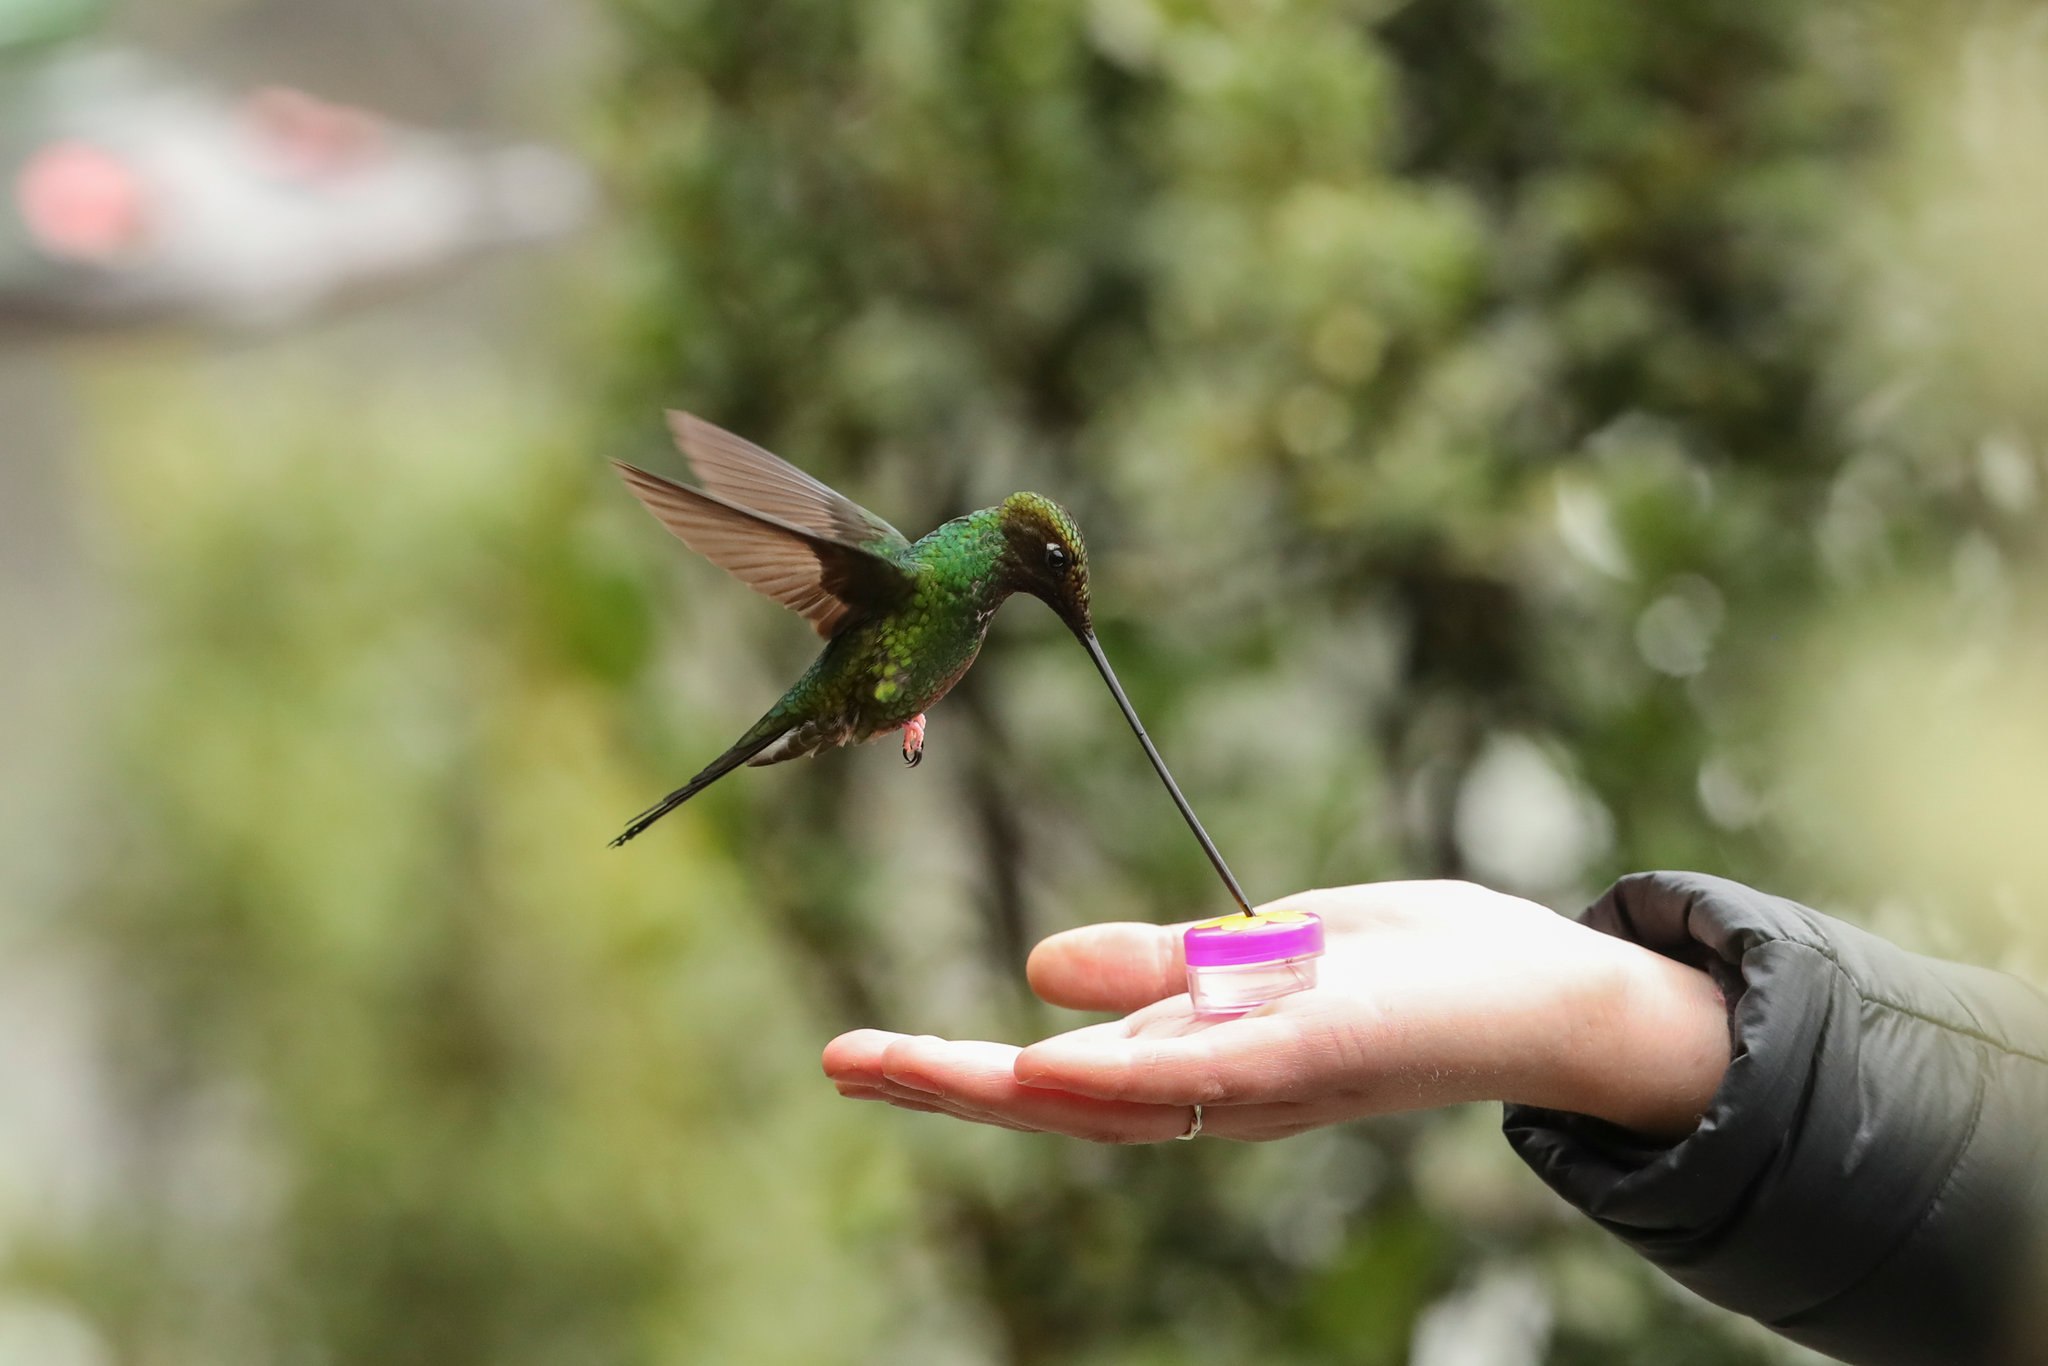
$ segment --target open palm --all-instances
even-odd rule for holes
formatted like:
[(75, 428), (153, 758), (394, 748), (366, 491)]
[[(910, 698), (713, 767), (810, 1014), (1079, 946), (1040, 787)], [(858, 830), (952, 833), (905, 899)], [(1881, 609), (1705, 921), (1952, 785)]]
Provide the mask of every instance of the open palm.
[(1054, 1006), (1129, 1013), (1025, 1046), (858, 1030), (832, 1040), (823, 1067), (845, 1095), (995, 1125), (1114, 1142), (1156, 1142), (1182, 1135), (1200, 1104), (1205, 1134), (1260, 1141), (1376, 1114), (1485, 1099), (1522, 1101), (1591, 1113), (1649, 1132), (1676, 1133), (1689, 1129), (1727, 1065), (1726, 1012), (1706, 975), (1560, 917), (1542, 906), (1464, 882), (1378, 883), (1303, 893), (1265, 908), (1314, 911), (1325, 920), (1328, 946), (1318, 986), (1234, 1019), (1196, 1016), (1186, 995), (1179, 927), (1116, 922), (1064, 932), (1039, 944), (1026, 969), (1034, 991)]

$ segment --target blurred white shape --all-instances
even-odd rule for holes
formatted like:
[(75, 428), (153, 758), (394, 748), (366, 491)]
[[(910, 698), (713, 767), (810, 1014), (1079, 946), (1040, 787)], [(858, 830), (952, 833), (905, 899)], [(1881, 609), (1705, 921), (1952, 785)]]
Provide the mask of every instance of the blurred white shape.
[(506, 243), (545, 241), (568, 234), (585, 222), (597, 209), (596, 183), (582, 164), (556, 149), (535, 144), (516, 144), (486, 152), (477, 159), (478, 178), (487, 207), (486, 222), (494, 226), (496, 240)]
[[(1875, 598), (1862, 612), (1813, 635), (1780, 681), (1784, 692), (1769, 754), (1773, 817), (1871, 901), (1877, 892), (1942, 905), (1942, 934), (1952, 925), (1980, 938), (1974, 957), (2007, 952), (2048, 960), (2048, 935), (2038, 914), (2010, 927), (1998, 926), (1996, 906), (2015, 893), (2036, 907), (2048, 899), (2048, 842), (2041, 838), (2041, 814), (2048, 790), (2048, 641), (1994, 601), (1959, 612), (1956, 592), (1929, 586)], [(2026, 601), (2041, 590), (2037, 580), (2024, 589)]]
[(1351, 433), (1350, 417), (1341, 399), (1329, 388), (1316, 384), (1304, 384), (1291, 389), (1280, 402), (1277, 414), (1278, 429), (1283, 443), (1289, 451), (1299, 456), (1309, 456), (1326, 453), (1340, 446)]
[(1567, 549), (1589, 565), (1615, 578), (1627, 579), (1632, 571), (1628, 556), (1614, 525), (1606, 498), (1591, 484), (1571, 479), (1560, 479), (1556, 485), (1555, 518), (1559, 535)]
[(1763, 801), (1753, 787), (1727, 759), (1717, 757), (1709, 759), (1701, 765), (1697, 779), (1697, 795), (1702, 809), (1715, 824), (1725, 829), (1741, 829), (1753, 824), (1763, 815)]
[(1460, 852), (1477, 878), (1526, 891), (1558, 890), (1567, 887), (1591, 858), (1604, 851), (1612, 837), (1611, 819), (1602, 805), (1556, 765), (1545, 749), (1527, 737), (1509, 734), (1491, 738), (1465, 778), (1455, 806), (1454, 831)]
[(0, 305), (88, 321), (193, 316), (237, 326), (276, 326), (365, 287), (423, 273), (485, 248), (559, 236), (589, 217), (596, 196), (592, 179), (578, 161), (538, 146), (493, 147), (396, 125), (290, 91), (264, 91), (245, 101), (232, 101), (128, 53), (92, 51), (51, 63), (37, 74), (26, 121), (40, 137), (89, 148), (127, 168), (147, 191), (134, 244), (102, 261), (0, 262)]
[(1890, 562), (1890, 549), (1887, 539), (1888, 505), (1899, 496), (1897, 474), (1881, 456), (1865, 452), (1846, 462), (1833, 481), (1815, 534), (1822, 565), (1834, 579), (1844, 583), (1860, 583)]
[[(1929, 20), (1903, 57), (1893, 151), (1879, 181), (1892, 208), (1872, 214), (1859, 228), (1872, 287), (1865, 305), (1865, 325), (1850, 330), (1848, 354), (1881, 381), (1910, 385), (1909, 423), (1960, 419), (1976, 430), (1999, 426), (2041, 434), (2048, 415), (2037, 367), (2048, 313), (2048, 273), (2039, 269), (2040, 245), (2048, 233), (2048, 33), (2039, 5), (1922, 6)], [(1927, 450), (1968, 451), (1968, 444), (1937, 437)]]
[(1410, 1366), (1538, 1366), (1545, 1356), (1553, 1323), (1553, 1308), (1540, 1282), (1531, 1273), (1495, 1270), (1484, 1273), (1476, 1283), (1443, 1299), (1426, 1311), (1418, 1323), (1411, 1344)]
[(1512, 1237), (1555, 1216), (1555, 1200), (1547, 1189), (1529, 1181), (1527, 1168), (1501, 1140), (1499, 1114), (1489, 1106), (1465, 1106), (1445, 1114), (1432, 1127), (1429, 1141), (1418, 1145), (1409, 1159), (1409, 1176), (1421, 1208), (1447, 1225), (1468, 1230), (1476, 1237)]
[[(123, 1156), (112, 1101), (105, 1090), (98, 1019), (92, 1002), (108, 989), (71, 963), (16, 941), (0, 974), (0, 1228), (48, 1233), (80, 1228), (98, 1214), (115, 1189)], [(0, 1351), (0, 1366), (12, 1359)]]
[(1232, 1217), (1260, 1225), (1273, 1254), (1296, 1267), (1315, 1267), (1329, 1264), (1343, 1251), (1350, 1222), (1388, 1176), (1386, 1157), (1377, 1149), (1341, 1129), (1305, 1133), (1283, 1145), (1261, 1145), (1255, 1155), (1248, 1153), (1225, 1198)]
[(1639, 653), (1652, 668), (1671, 676), (1686, 677), (1700, 672), (1705, 666), (1725, 614), (1723, 598), (1711, 581), (1690, 575), (1677, 580), (1639, 615), (1634, 635)]
[(2004, 557), (1990, 537), (1978, 530), (1962, 538), (1951, 556), (1951, 577), (1958, 600), (1978, 604), (2001, 602), (2007, 597), (2008, 584)]
[(2039, 492), (2039, 472), (2035, 458), (2022, 441), (2010, 435), (1994, 435), (1985, 438), (1979, 445), (1977, 460), (1978, 480), (1988, 500), (2004, 511), (2015, 514), (2023, 513), (2034, 506)]
[(1087, 24), (1090, 37), (1096, 49), (1119, 64), (1131, 68), (1150, 67), (1167, 27), (1167, 20), (1149, 0), (1092, 0), (1087, 9)]
[(175, 1115), (158, 1142), (158, 1153), (168, 1173), (168, 1203), (190, 1231), (236, 1233), (267, 1228), (282, 1206), (289, 1181), (277, 1148), (265, 1139), (261, 1096), (253, 1086), (222, 1082), (212, 1085)]
[(82, 1316), (54, 1300), (24, 1295), (0, 1296), (0, 1366), (111, 1366), (113, 1355), (103, 1338)]

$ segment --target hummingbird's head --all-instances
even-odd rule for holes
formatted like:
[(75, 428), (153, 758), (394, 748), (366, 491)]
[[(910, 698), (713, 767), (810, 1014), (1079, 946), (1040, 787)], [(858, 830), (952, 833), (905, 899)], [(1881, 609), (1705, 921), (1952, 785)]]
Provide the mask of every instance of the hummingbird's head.
[(1092, 632), (1086, 551), (1080, 533), (1067, 513), (1047, 497), (1022, 491), (1011, 495), (1000, 505), (1001, 523), (1005, 538), (1004, 573), (1014, 591), (1029, 593), (1047, 603), (1070, 629), (1085, 637)]

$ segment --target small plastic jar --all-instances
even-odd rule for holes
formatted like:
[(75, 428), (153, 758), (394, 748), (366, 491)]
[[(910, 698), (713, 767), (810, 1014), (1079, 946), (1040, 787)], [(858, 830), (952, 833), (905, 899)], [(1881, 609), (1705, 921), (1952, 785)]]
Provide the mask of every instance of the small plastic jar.
[(1202, 1016), (1229, 1017), (1245, 1014), (1269, 1002), (1316, 985), (1319, 959), (1324, 951), (1324, 930), (1320, 918), (1311, 912), (1282, 910), (1251, 915), (1236, 914), (1194, 924), (1183, 933), (1188, 984), (1194, 1010)]

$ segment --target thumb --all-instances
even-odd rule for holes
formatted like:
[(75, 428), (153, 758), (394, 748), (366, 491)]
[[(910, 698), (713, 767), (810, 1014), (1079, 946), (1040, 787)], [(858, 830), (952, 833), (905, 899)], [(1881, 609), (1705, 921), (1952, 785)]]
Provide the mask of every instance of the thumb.
[(1138, 922), (1110, 922), (1068, 930), (1045, 939), (1032, 951), (1025, 970), (1033, 990), (1048, 1003), (1069, 1008), (1127, 1013), (1186, 990), (1181, 927)]

